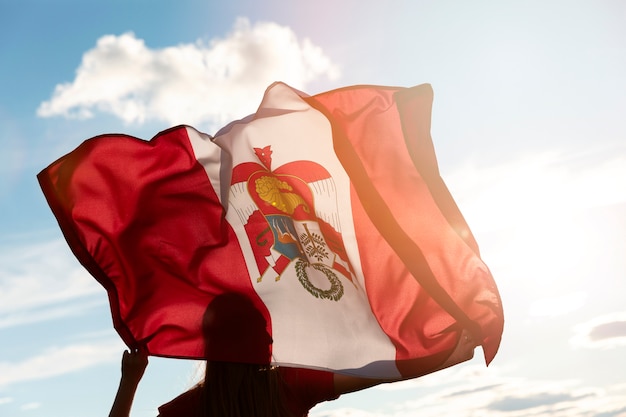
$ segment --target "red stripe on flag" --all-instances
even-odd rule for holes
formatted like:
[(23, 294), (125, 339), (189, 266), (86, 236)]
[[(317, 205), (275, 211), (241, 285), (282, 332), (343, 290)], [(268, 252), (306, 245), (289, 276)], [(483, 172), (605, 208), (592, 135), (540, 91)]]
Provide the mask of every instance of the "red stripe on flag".
[[(434, 148), (431, 137), (431, 118), (433, 95), (430, 85), (423, 85), (415, 88), (423, 88), (424, 92), (416, 94), (415, 89), (401, 89), (394, 94), (409, 155), (412, 160), (413, 164), (427, 184), (431, 194), (441, 212), (451, 227), (472, 250), (479, 258), (480, 254), (478, 245), (470, 229), (446, 185), (440, 175)], [(496, 285), (490, 273), (480, 275), (476, 282), (470, 283), (475, 290), (471, 299), (482, 307), (483, 313), (478, 313), (476, 306), (472, 310), (473, 320), (478, 323), (482, 331), (481, 336), (485, 359), (488, 364), (492, 361), (498, 350), (504, 325), (502, 305)], [(459, 281), (463, 284), (464, 280), (461, 276)], [(483, 269), (487, 269), (486, 265), (482, 264)], [(463, 311), (468, 311), (466, 306)]]
[[(270, 333), (271, 325), (268, 311), (252, 287), (241, 251), (232, 229), (225, 219), (223, 210), (202, 166), (197, 162), (189, 141), (186, 127), (175, 127), (159, 134), (149, 142), (124, 135), (104, 135), (86, 141), (74, 151), (52, 164), (38, 175), (39, 182), (71, 249), (82, 264), (107, 289), (115, 328), (129, 347), (145, 346), (152, 355), (178, 357), (201, 358), (205, 356), (205, 343), (202, 332), (202, 318), (210, 302), (219, 294), (233, 292), (245, 294), (263, 315), (267, 323), (266, 329)], [(220, 352), (214, 359), (233, 359), (228, 352)], [(266, 358), (257, 358), (259, 363), (270, 360)]]
[(412, 89), (401, 89), (393, 94), (400, 114), (400, 122), (406, 141), (407, 151), (413, 162), (414, 167), (418, 170), (422, 178), (428, 185), (429, 189), (439, 208), (457, 234), (478, 254), (478, 246), (467, 224), (440, 175), (435, 152), (430, 133), (431, 129), (431, 115), (433, 95), (430, 86), (422, 85), (423, 92), (418, 94)]
[[(461, 263), (471, 255), (449, 235), (442, 239), (437, 234), (445, 232), (450, 220), (457, 221), (454, 210), (439, 207), (423, 177), (439, 178), (428, 126), (419, 124), (429, 117), (432, 91), (427, 84), (407, 90), (381, 87), (351, 87), (324, 93), (307, 100), (326, 115), (332, 123), (336, 153), (351, 179), (355, 192), (352, 205), (363, 268), (371, 304), (384, 330), (396, 345), (399, 364), (402, 372), (413, 372), (414, 368), (408, 358), (423, 358), (442, 351), (452, 352), (462, 329), (467, 328), (482, 344), (490, 344), (488, 362), (492, 357), (494, 340), (482, 337), (482, 327), (494, 328), (485, 324), (499, 321), (497, 312), (489, 312), (480, 326), (465, 313), (472, 300), (460, 306), (457, 301), (469, 301), (460, 297), (450, 297), (458, 287), (450, 279), (466, 282), (463, 277), (440, 268), (436, 273), (430, 268), (451, 254), (440, 253), (449, 250), (461, 250), (464, 257), (455, 262)], [(473, 306), (472, 317), (483, 315), (484, 306)], [(399, 90), (403, 95), (400, 113), (394, 99)], [(426, 239), (415, 238), (431, 232), (432, 244)], [(413, 118), (410, 123), (405, 123), (408, 132), (403, 131), (403, 120)], [(438, 222), (435, 227), (419, 229), (431, 222)], [(429, 249), (429, 260), (425, 256), (422, 249)], [(418, 153), (414, 163), (409, 153)], [(415, 279), (404, 279), (409, 271)], [(475, 282), (473, 286), (482, 287), (484, 282)], [(389, 300), (394, 300), (395, 306), (389, 306)]]

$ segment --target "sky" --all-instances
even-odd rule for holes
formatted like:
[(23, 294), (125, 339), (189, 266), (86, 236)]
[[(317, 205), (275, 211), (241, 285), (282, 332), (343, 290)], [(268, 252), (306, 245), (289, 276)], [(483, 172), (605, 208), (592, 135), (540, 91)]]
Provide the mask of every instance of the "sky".
[[(432, 133), (442, 175), (472, 229), (502, 295), (506, 321), (500, 352), (488, 368), (478, 353), (473, 360), (423, 378), (376, 387), (316, 406), (312, 417), (434, 416), (537, 417), (625, 417), (626, 413), (626, 81), (626, 3), (620, 0), (487, 1), (291, 1), (109, 0), (0, 0), (0, 371), (0, 415), (5, 417), (34, 416), (100, 416), (108, 413), (119, 381), (119, 363), (124, 346), (113, 329), (105, 291), (73, 258), (35, 180), (36, 173), (86, 139), (102, 133), (122, 132), (146, 139), (171, 126), (185, 123), (211, 134), (230, 121), (254, 112), (267, 85), (280, 80), (310, 94), (354, 84), (409, 86), (430, 82), (434, 90)], [(132, 416), (155, 416), (157, 407), (187, 389), (198, 377), (198, 363), (152, 357), (136, 397)]]

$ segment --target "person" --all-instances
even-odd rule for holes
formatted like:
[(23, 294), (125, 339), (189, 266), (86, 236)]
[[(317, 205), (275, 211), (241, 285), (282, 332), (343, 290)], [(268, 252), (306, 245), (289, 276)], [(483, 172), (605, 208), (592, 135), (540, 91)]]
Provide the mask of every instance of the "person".
[[(272, 339), (266, 329), (266, 321), (249, 300), (238, 294), (225, 294), (215, 298), (206, 310), (202, 322), (204, 337), (206, 363), (204, 381), (159, 408), (159, 417), (304, 417), (318, 403), (335, 399), (343, 394), (406, 378), (390, 379), (367, 378), (318, 370), (270, 365)], [(148, 364), (148, 354), (146, 349), (136, 349), (131, 351), (124, 351), (121, 363), (121, 380), (110, 412), (109, 417), (128, 417), (137, 388)], [(469, 359), (473, 353), (474, 342), (464, 331), (456, 348), (444, 363), (422, 373), (429, 373)], [(411, 379), (422, 374), (413, 374)]]
[[(204, 381), (159, 408), (159, 416), (200, 417), (209, 416), (232, 417), (304, 417), (312, 407), (321, 402), (336, 399), (342, 394), (366, 388), (384, 382), (383, 380), (355, 377), (318, 370), (282, 367), (262, 367), (252, 364), (207, 361)], [(147, 354), (142, 350), (125, 350), (122, 357), (122, 375), (109, 417), (128, 417), (138, 385), (149, 362)]]

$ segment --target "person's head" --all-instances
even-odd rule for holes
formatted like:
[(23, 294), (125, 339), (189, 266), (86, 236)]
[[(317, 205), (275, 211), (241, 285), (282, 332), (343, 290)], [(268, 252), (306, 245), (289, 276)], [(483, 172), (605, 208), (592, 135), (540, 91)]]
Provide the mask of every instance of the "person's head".
[(214, 298), (210, 303), (204, 313), (202, 324), (205, 348), (205, 358), (212, 361), (247, 363), (253, 363), (261, 365), (270, 365), (272, 349), (272, 339), (269, 333), (267, 320), (262, 313), (247, 296), (237, 293), (225, 293)]

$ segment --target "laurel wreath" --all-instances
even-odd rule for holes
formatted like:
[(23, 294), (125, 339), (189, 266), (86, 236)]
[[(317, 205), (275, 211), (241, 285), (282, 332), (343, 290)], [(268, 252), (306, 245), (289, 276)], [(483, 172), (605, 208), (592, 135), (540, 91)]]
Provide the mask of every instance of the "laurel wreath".
[[(295, 266), (296, 274), (302, 286), (310, 293), (317, 298), (326, 299), (337, 301), (344, 295), (344, 289), (342, 283), (334, 272), (323, 264), (312, 264), (303, 259), (299, 258), (296, 262)], [(308, 277), (306, 270), (309, 266), (324, 273), (332, 286), (327, 290), (323, 290), (313, 285)]]

